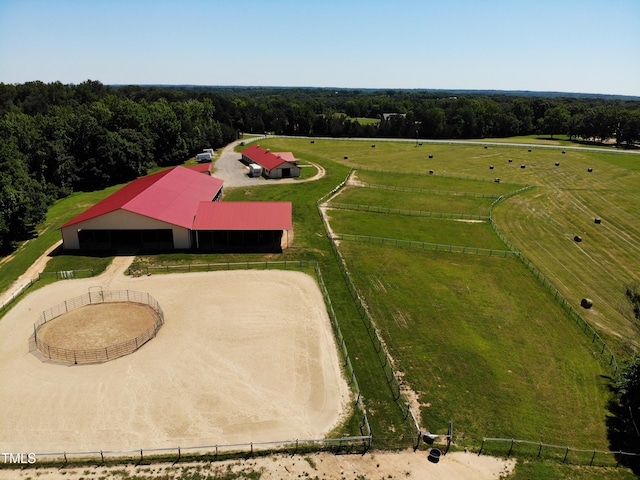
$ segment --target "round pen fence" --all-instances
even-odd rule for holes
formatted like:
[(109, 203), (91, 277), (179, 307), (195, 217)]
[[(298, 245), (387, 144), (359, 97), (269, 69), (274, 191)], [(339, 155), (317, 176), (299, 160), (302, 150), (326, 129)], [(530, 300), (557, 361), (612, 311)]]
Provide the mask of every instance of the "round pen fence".
[[(164, 314), (157, 300), (147, 293), (127, 290), (109, 291), (98, 290), (88, 293), (65, 301), (47, 310), (43, 311), (38, 320), (34, 325), (33, 345), (38, 352), (48, 359), (61, 362), (75, 364), (83, 364), (102, 363), (133, 353), (148, 341), (155, 337), (164, 322)], [(108, 303), (128, 303), (149, 306), (153, 312), (153, 325), (136, 335), (135, 337), (100, 348), (74, 349), (61, 348), (47, 343), (39, 335), (40, 330), (49, 322), (65, 314), (82, 307)]]

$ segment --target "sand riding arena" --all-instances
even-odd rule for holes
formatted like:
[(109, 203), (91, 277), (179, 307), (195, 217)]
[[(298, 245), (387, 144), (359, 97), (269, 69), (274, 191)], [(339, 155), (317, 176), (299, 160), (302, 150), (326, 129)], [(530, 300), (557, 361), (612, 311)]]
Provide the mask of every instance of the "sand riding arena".
[[(108, 272), (99, 277), (61, 281), (29, 293), (0, 320), (0, 403), (4, 412), (0, 435), (0, 450), (19, 452), (76, 452), (187, 447), (322, 438), (345, 417), (350, 400), (349, 389), (342, 376), (336, 346), (321, 292), (312, 276), (296, 271), (268, 270), (238, 270), (129, 277)], [(150, 340), (115, 358), (87, 360), (47, 358), (43, 350), (33, 351), (35, 342), (54, 343), (59, 348), (71, 351), (103, 349), (102, 340), (114, 345), (129, 342), (151, 328)], [(37, 325), (47, 308), (62, 312), (66, 300), (65, 314)], [(155, 300), (159, 308), (151, 308), (148, 301), (122, 299), (133, 292)], [(109, 324), (108, 319), (131, 320), (132, 330)], [(86, 317), (97, 319), (99, 327), (86, 329)], [(68, 309), (71, 298), (83, 306)]]

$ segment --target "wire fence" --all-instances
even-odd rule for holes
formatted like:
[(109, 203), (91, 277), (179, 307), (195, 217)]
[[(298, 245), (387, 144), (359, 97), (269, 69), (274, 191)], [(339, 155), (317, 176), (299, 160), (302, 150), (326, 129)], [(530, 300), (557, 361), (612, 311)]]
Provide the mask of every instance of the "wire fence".
[(567, 446), (561, 446), (524, 440), (497, 438), (484, 438), (478, 456), (483, 453), (496, 456), (509, 456), (513, 455), (519, 458), (538, 458), (578, 465), (617, 467), (621, 464), (628, 466), (640, 466), (640, 454), (618, 451), (617, 452), (585, 449), (579, 449)]
[(196, 461), (214, 461), (258, 455), (263, 455), (275, 453), (300, 454), (307, 452), (328, 451), (338, 454), (359, 453), (365, 453), (369, 448), (370, 436), (353, 436), (349, 437), (312, 439), (300, 439), (276, 441), (240, 443), (234, 444), (207, 444), (185, 447), (178, 446), (163, 448), (116, 450), (100, 450), (76, 452), (45, 452), (32, 454), (37, 458), (36, 467), (49, 464), (55, 465), (79, 462), (99, 465), (111, 463), (126, 463), (133, 462), (140, 464), (149, 461), (171, 461), (175, 463), (183, 460)]
[[(34, 333), (33, 340), (35, 348), (48, 359), (67, 363), (80, 364), (103, 363), (132, 353), (155, 336), (164, 323), (164, 314), (158, 302), (147, 293), (127, 290), (113, 291), (98, 290), (65, 301), (47, 310), (43, 311), (38, 320), (34, 325)], [(126, 302), (147, 305), (155, 312), (153, 325), (133, 338), (107, 347), (90, 349), (70, 349), (51, 346), (38, 335), (44, 325), (64, 314), (85, 306), (108, 303), (123, 303)]]
[(459, 196), (466, 197), (485, 198), (494, 199), (499, 197), (499, 194), (472, 192), (464, 192), (445, 190), (439, 190), (427, 189), (416, 187), (410, 187), (398, 185), (367, 184), (361, 188), (381, 189), (388, 190), (406, 192), (418, 193), (430, 195), (438, 195)]
[(339, 203), (331, 202), (330, 207), (337, 209), (356, 211), (361, 211), (377, 213), (394, 214), (399, 215), (425, 217), (443, 219), (458, 219), (484, 221), (488, 221), (490, 217), (470, 214), (461, 214), (441, 212), (432, 212), (417, 210), (406, 210), (387, 207), (369, 205), (355, 204)]
[[(453, 175), (447, 174), (437, 173), (430, 169), (428, 172), (423, 172), (415, 171), (410, 172), (410, 176), (436, 176), (444, 178), (448, 178), (462, 180), (468, 180), (482, 182), (490, 182), (495, 183), (497, 179), (490, 179), (477, 177)], [(398, 174), (407, 175), (408, 171), (398, 171), (370, 168), (366, 168), (358, 167), (357, 170), (364, 171), (389, 174)], [(511, 182), (499, 182), (508, 185), (522, 185), (522, 184)]]
[(390, 389), (395, 402), (403, 412), (405, 420), (410, 418), (419, 438), (421, 428), (410, 403), (402, 391), (401, 382), (390, 357), (382, 340), (348, 272), (345, 261), (340, 253), (323, 212), (320, 206), (342, 189), (353, 172), (353, 168), (344, 180), (330, 192), (317, 201), (319, 215), (324, 226), (341, 272), (360, 317), (364, 324), (379, 360), (386, 379), (386, 383)]
[(94, 269), (86, 269), (84, 270), (58, 271), (59, 272), (40, 272), (36, 278), (30, 279), (23, 285), (21, 286), (9, 296), (9, 298), (0, 305), (0, 312), (3, 311), (12, 304), (36, 282), (42, 279), (46, 276), (56, 276), (56, 279), (87, 278), (95, 275)]
[(379, 245), (389, 245), (399, 247), (412, 248), (442, 252), (459, 253), (464, 253), (506, 258), (515, 258), (517, 254), (508, 250), (486, 249), (475, 247), (447, 245), (407, 240), (351, 234), (333, 233), (333, 240), (349, 241)]
[(500, 232), (493, 219), (493, 209), (505, 200), (513, 196), (533, 188), (533, 186), (528, 186), (504, 195), (494, 201), (490, 208), (490, 223), (493, 229), (502, 241), (518, 259), (520, 259), (530, 272), (534, 275), (536, 279), (547, 291), (557, 304), (559, 304), (567, 314), (585, 334), (591, 339), (591, 343), (596, 351), (598, 351), (604, 363), (608, 364), (612, 368), (614, 375), (618, 369), (618, 363), (613, 352), (591, 324), (590, 324), (581, 316), (579, 312), (541, 272)]

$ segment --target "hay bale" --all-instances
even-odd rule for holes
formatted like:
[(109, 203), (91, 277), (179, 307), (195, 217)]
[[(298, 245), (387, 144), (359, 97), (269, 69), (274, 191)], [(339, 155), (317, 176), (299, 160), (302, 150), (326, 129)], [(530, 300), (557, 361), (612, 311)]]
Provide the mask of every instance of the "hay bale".
[(348, 158), (348, 156), (344, 156), (344, 159), (347, 160)]
[(561, 164), (559, 162), (555, 162), (555, 166), (559, 166)]
[(582, 237), (578, 235), (574, 236), (574, 241), (578, 243), (580, 243), (582, 241)]
[(500, 183), (500, 178), (495, 178), (494, 181), (496, 183)]
[(526, 165), (524, 164), (522, 164), (520, 168), (522, 169), (526, 168)]
[(371, 146), (372, 148), (376, 148), (374, 147), (377, 145), (373, 144)]
[(432, 159), (433, 157), (433, 155), (429, 155), (428, 158)]
[(566, 154), (566, 150), (565, 152), (563, 149), (562, 154)]
[(485, 145), (484, 148), (487, 149), (489, 147)]
[(593, 169), (592, 168), (588, 168), (588, 172), (593, 172)]
[(601, 224), (601, 220), (602, 222), (601, 218), (597, 217), (594, 219), (594, 223), (597, 224)]
[(586, 309), (590, 309), (593, 305), (593, 301), (591, 299), (587, 298), (583, 298), (581, 301), (581, 306)]
[(434, 174), (434, 171), (433, 170), (429, 170), (429, 174), (432, 175)]
[(528, 149), (528, 152), (532, 152), (532, 150), (530, 149)]
[(509, 163), (512, 163), (513, 161), (510, 157), (508, 160)]
[(313, 140), (311, 140), (310, 143), (313, 144), (316, 142)]
[(493, 170), (495, 168), (493, 167), (495, 166), (491, 165), (489, 166), (490, 170)]

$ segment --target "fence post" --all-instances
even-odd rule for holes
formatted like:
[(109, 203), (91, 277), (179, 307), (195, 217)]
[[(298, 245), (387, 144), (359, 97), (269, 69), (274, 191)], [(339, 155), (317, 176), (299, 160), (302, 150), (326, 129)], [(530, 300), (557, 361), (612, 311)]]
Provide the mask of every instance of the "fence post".
[(596, 450), (594, 448), (594, 451), (589, 465), (592, 466), (593, 466), (593, 462), (596, 454)]
[(536, 456), (539, 458), (541, 454), (542, 446), (542, 442), (540, 442), (538, 455)]
[(479, 449), (478, 455), (481, 455), (482, 451), (484, 447), (485, 441), (486, 439), (483, 438), (483, 439), (480, 450)]
[(567, 445), (565, 455), (563, 459), (563, 463), (565, 463), (568, 455), (569, 449), (569, 448)]
[(513, 448), (515, 440), (513, 438), (511, 441), (511, 445), (509, 451), (507, 455), (509, 457), (511, 455)]

